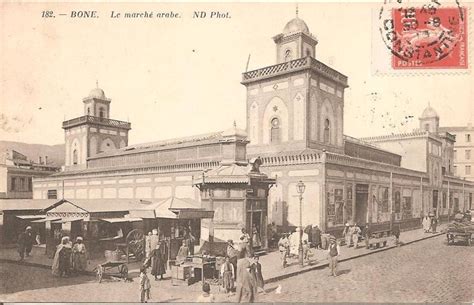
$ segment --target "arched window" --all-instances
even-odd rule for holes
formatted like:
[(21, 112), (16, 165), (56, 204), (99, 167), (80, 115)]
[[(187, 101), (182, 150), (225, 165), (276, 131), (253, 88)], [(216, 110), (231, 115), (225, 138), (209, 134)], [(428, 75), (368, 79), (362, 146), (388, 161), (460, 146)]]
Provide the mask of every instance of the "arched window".
[(285, 52), (285, 62), (291, 61), (291, 50), (287, 49)]
[(76, 165), (78, 164), (78, 153), (77, 149), (74, 149), (73, 152), (73, 164)]
[(278, 118), (274, 118), (271, 121), (270, 143), (280, 143), (281, 139), (280, 133), (281, 134), (280, 126), (280, 122)]
[(329, 119), (326, 119), (324, 125), (324, 143), (330, 143), (330, 123)]
[(99, 116), (100, 118), (104, 118), (104, 108), (100, 107), (102, 108), (99, 108)]

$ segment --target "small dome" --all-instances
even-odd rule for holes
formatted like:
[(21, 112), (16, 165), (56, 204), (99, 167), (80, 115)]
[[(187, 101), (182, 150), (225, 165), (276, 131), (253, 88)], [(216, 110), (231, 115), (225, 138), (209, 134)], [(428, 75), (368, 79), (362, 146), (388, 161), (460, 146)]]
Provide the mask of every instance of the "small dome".
[(287, 23), (283, 30), (283, 34), (285, 34), (301, 32), (308, 34), (310, 34), (310, 32), (308, 27), (306, 23), (301, 19), (297, 17)]
[(107, 98), (106, 97), (105, 94), (103, 90), (99, 88), (95, 88), (91, 90), (88, 97), (103, 99)]
[(421, 118), (429, 118), (438, 117), (438, 115), (436, 111), (430, 106), (429, 106), (425, 108), (422, 114)]

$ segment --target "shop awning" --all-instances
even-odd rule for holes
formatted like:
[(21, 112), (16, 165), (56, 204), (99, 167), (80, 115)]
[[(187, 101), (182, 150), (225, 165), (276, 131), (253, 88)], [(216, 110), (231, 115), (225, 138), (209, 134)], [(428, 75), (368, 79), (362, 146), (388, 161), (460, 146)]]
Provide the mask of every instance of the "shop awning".
[(59, 218), (44, 218), (42, 219), (30, 221), (33, 223), (43, 223), (49, 221), (53, 221), (51, 222), (56, 221), (61, 219)]
[(21, 219), (28, 220), (30, 220), (41, 219), (46, 217), (46, 215), (17, 215), (15, 216)]
[(52, 221), (52, 223), (61, 223), (72, 222), (77, 221), (85, 219), (81, 217), (64, 217), (66, 218), (62, 218), (57, 220)]
[(142, 221), (142, 218), (122, 217), (124, 218), (102, 218), (99, 220), (105, 221), (111, 223), (129, 222)]
[(189, 198), (183, 198), (169, 197), (171, 198), (164, 199), (156, 203), (153, 203), (139, 210), (130, 210), (130, 216), (144, 218), (156, 218), (179, 219), (192, 219), (213, 218), (215, 212), (207, 210), (200, 207), (200, 202)]

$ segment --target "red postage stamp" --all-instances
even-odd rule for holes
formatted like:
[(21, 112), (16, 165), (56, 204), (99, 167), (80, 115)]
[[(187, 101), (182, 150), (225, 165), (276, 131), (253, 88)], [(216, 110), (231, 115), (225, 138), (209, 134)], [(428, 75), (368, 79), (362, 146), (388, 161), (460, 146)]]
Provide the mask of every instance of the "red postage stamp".
[(393, 70), (414, 69), (468, 69), (467, 38), (467, 9), (460, 6), (443, 7), (439, 2), (433, 1), (425, 5), (414, 7), (407, 6), (391, 7), (389, 15), (381, 23), (380, 31), (386, 45), (391, 50), (391, 66)]

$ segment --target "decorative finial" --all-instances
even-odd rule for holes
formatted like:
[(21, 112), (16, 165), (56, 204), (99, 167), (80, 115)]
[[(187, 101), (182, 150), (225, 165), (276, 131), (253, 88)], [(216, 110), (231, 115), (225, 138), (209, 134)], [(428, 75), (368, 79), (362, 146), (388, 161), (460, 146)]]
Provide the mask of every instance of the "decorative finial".
[(298, 14), (299, 12), (298, 7), (298, 3), (296, 3), (296, 16), (298, 19)]
[(96, 80), (96, 88), (99, 88), (98, 84), (98, 80)]
[(236, 128), (237, 127), (236, 122), (234, 119), (233, 123), (233, 127)]

